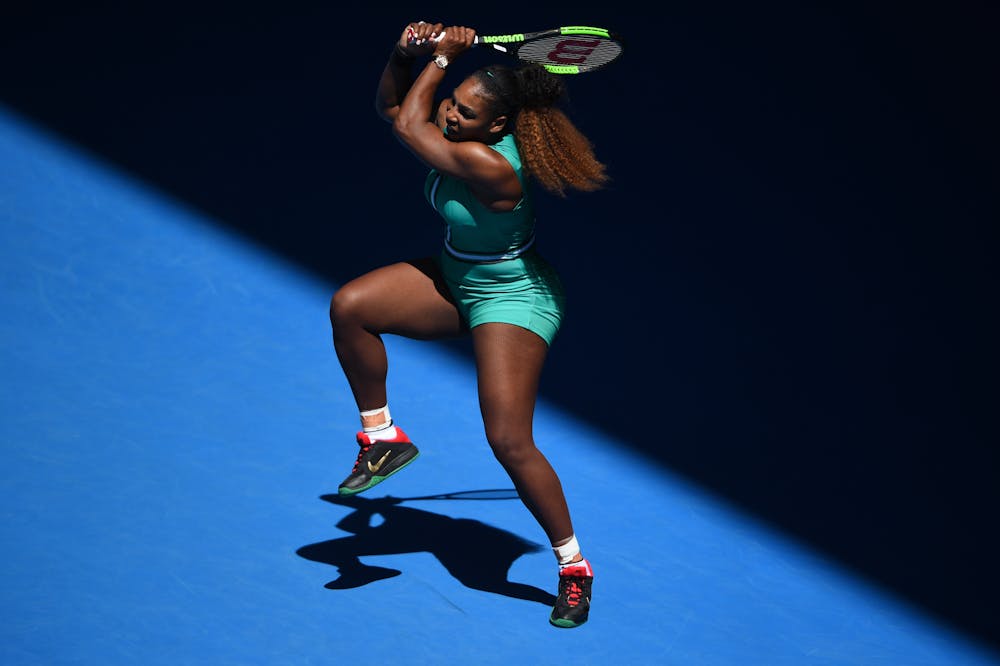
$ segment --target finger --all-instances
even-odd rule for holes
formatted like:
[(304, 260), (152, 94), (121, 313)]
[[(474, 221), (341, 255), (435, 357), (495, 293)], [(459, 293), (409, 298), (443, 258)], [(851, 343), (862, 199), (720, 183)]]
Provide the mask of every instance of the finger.
[(410, 29), (407, 34), (407, 38), (408, 42), (415, 45), (419, 45), (423, 44), (434, 37), (441, 30), (441, 24), (431, 24), (421, 21), (416, 24), (412, 24)]
[(422, 27), (417, 25), (409, 27), (406, 34), (406, 40), (409, 45), (420, 45), (424, 40), (421, 35)]

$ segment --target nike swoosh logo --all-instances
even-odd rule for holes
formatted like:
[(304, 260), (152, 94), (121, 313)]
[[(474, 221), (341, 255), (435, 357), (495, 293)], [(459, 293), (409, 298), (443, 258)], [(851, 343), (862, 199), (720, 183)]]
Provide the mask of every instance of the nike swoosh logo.
[(371, 461), (367, 461), (367, 466), (371, 473), (377, 473), (392, 451), (387, 451), (375, 465), (372, 465)]

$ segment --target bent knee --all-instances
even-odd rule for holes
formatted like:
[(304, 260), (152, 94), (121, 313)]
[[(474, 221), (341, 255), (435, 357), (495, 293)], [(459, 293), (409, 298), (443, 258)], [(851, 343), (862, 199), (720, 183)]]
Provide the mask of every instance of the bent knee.
[(353, 289), (349, 286), (345, 286), (336, 291), (331, 298), (329, 314), (331, 323), (335, 328), (340, 324), (360, 320), (363, 316), (363, 308), (364, 300), (358, 292), (358, 290)]
[(516, 467), (530, 460), (536, 453), (536, 448), (530, 437), (520, 437), (508, 435), (499, 435), (491, 436), (489, 434), (487, 438), (494, 456), (506, 468)]

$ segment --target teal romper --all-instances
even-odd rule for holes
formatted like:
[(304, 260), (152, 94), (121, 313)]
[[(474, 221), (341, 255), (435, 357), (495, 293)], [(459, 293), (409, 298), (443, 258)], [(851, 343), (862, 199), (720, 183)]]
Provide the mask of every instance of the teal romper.
[(461, 315), (470, 328), (485, 323), (501, 322), (516, 325), (534, 332), (551, 345), (562, 321), (565, 299), (562, 284), (556, 271), (534, 249), (534, 208), (513, 135), (509, 134), (491, 147), (505, 157), (515, 170), (522, 187), (522, 199), (512, 211), (500, 212), (490, 211), (470, 192), (466, 183), (432, 169), (426, 179), (424, 193), (429, 202), (444, 219), (448, 227), (444, 247), (438, 260), (447, 284)]

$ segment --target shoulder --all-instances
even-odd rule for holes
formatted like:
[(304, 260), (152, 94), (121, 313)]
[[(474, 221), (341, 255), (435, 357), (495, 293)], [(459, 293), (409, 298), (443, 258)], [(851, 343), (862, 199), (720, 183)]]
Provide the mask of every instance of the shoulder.
[(489, 146), (494, 150), (499, 153), (504, 157), (516, 168), (520, 168), (521, 162), (520, 153), (514, 135), (509, 133), (499, 141)]

